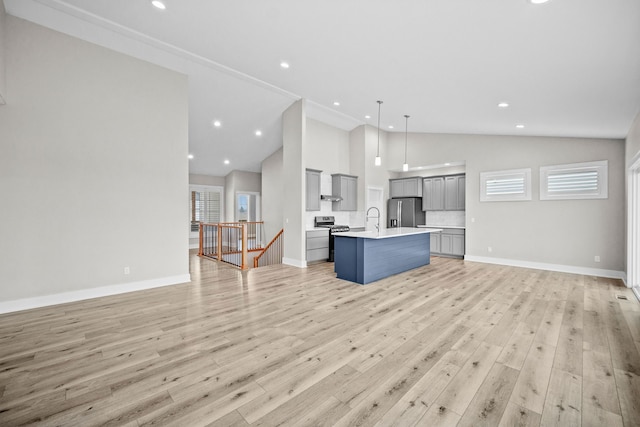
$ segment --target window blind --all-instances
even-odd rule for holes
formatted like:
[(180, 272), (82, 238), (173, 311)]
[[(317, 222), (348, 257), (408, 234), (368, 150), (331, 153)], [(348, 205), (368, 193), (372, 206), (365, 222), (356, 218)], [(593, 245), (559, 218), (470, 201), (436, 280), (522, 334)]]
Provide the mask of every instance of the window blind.
[(191, 191), (191, 231), (197, 232), (199, 228), (199, 222), (210, 223), (218, 223), (221, 219), (221, 193), (217, 191)]
[(540, 196), (541, 200), (566, 199), (596, 199), (608, 197), (607, 181), (608, 169), (608, 161), (596, 161), (592, 162), (549, 166), (540, 167), (540, 187), (541, 191)]
[(531, 169), (519, 169), (515, 170), (510, 170), (486, 172), (480, 173), (480, 182), (481, 186), (480, 201), (484, 202), (497, 201), (514, 201), (531, 200)]

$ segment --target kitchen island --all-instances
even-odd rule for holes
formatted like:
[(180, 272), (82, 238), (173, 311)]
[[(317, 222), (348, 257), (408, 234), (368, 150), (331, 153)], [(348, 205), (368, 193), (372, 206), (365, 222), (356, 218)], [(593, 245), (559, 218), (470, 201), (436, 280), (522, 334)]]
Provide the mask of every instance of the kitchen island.
[(334, 246), (335, 250), (335, 263), (334, 268), (338, 278), (362, 284), (366, 284), (406, 271), (430, 264), (430, 232), (441, 232), (441, 229), (433, 228), (401, 228), (384, 229), (379, 231), (349, 232), (336, 233)]

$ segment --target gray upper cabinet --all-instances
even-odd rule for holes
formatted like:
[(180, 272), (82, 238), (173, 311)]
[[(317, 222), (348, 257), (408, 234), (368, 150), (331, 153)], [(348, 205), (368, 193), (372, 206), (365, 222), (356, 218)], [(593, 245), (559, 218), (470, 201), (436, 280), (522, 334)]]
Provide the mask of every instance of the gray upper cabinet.
[(321, 189), (321, 171), (317, 170), (310, 169), (306, 169), (306, 211), (320, 211)]
[(412, 177), (410, 178), (394, 179), (390, 180), (390, 197), (393, 198), (416, 197), (423, 197), (423, 190), (422, 177)]
[(455, 210), (465, 210), (465, 188), (466, 182), (464, 174), (451, 176), (423, 178), (423, 210), (428, 211)]
[(466, 183), (464, 175), (459, 175), (457, 176), (449, 176), (445, 177), (445, 193), (444, 198), (445, 210), (465, 210), (465, 185)]
[(444, 210), (444, 177), (433, 177), (423, 179), (423, 201), (422, 205), (424, 211), (431, 211)]
[(335, 211), (357, 211), (357, 177), (343, 174), (332, 174), (332, 195), (341, 197), (342, 201), (332, 202), (332, 209)]

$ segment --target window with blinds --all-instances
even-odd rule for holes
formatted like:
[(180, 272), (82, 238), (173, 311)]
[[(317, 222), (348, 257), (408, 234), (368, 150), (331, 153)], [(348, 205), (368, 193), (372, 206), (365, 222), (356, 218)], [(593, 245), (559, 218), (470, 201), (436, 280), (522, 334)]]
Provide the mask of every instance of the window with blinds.
[(540, 200), (581, 199), (606, 199), (608, 196), (608, 187), (607, 183), (608, 169), (608, 162), (606, 160), (591, 162), (540, 167)]
[(493, 201), (514, 201), (531, 200), (531, 169), (519, 169), (515, 170), (496, 171), (488, 172), (482, 172), (480, 175), (481, 188), (480, 201), (484, 202)]
[(199, 222), (208, 223), (216, 223), (221, 222), (222, 214), (222, 190), (215, 187), (207, 188), (196, 188), (192, 186), (190, 189), (190, 226), (191, 232), (199, 232)]

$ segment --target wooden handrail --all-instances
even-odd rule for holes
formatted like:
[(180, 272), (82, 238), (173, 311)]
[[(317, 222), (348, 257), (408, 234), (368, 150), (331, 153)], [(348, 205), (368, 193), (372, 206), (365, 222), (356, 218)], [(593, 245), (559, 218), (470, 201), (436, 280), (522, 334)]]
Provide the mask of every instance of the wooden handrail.
[(199, 255), (234, 265), (244, 270), (250, 267), (248, 260), (248, 253), (262, 250), (264, 227), (263, 229), (264, 222), (260, 221), (252, 222), (238, 221), (240, 222), (212, 223), (200, 223), (199, 240)]
[(269, 249), (279, 238), (283, 233), (285, 229), (281, 229), (276, 235), (266, 246), (261, 252), (261, 253), (257, 255), (254, 259), (254, 268), (258, 267), (259, 260)]

